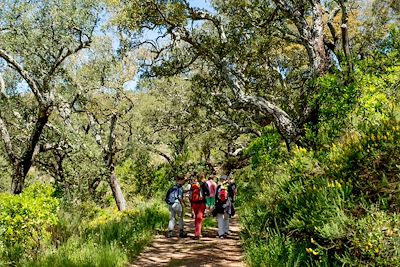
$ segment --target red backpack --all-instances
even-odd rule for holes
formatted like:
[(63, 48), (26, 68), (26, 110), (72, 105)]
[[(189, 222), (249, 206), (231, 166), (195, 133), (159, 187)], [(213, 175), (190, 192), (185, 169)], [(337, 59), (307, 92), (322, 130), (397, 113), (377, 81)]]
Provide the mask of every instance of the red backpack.
[(205, 199), (204, 198), (201, 188), (201, 185), (198, 183), (193, 183), (191, 186), (190, 196), (190, 200), (192, 203), (196, 203), (201, 202)]
[(224, 205), (227, 202), (228, 198), (228, 193), (227, 189), (221, 186), (218, 193), (218, 198)]

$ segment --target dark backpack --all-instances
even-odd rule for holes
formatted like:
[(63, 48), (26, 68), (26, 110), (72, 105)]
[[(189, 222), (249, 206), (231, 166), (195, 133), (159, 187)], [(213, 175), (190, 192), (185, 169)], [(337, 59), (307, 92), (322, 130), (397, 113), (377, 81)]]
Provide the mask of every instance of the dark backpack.
[(190, 194), (190, 201), (193, 203), (198, 203), (203, 201), (204, 199), (204, 197), (201, 186), (199, 183), (194, 183), (191, 185)]
[(175, 203), (176, 199), (178, 199), (179, 187), (176, 185), (174, 186), (168, 190), (165, 198), (165, 202), (169, 205), (171, 205)]

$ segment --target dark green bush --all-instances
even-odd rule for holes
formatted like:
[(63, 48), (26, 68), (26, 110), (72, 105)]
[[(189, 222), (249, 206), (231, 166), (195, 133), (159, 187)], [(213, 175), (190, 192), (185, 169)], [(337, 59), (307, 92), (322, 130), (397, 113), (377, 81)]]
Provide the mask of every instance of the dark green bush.
[(400, 114), (398, 87), (400, 80), (400, 70), (398, 58), (398, 39), (393, 39), (394, 45), (385, 56), (377, 56), (375, 62), (359, 62), (353, 78), (344, 82), (337, 75), (330, 74), (319, 81), (320, 95), (324, 100), (320, 110), (320, 120), (318, 126), (306, 127), (306, 135), (299, 143), (304, 147), (295, 147), (288, 156), (277, 150), (282, 150), (281, 146), (275, 144), (273, 153), (269, 150), (270, 144), (264, 136), (253, 142), (252, 165), (236, 174), (241, 189), (238, 201), (241, 205), (241, 218), (245, 248), (248, 263), (252, 266), (400, 266), (399, 234), (400, 224), (398, 213), (400, 209)]
[[(243, 234), (249, 265), (257, 266), (264, 262), (266, 266), (341, 266), (345, 264), (352, 266), (400, 266), (400, 254), (398, 249), (400, 222), (396, 213), (400, 208), (399, 181), (400, 171), (400, 124), (396, 121), (390, 120), (377, 127), (363, 128), (367, 133), (347, 134), (331, 147), (329, 153), (318, 154), (303, 148), (294, 149), (290, 160), (274, 166), (275, 172), (268, 172), (270, 177), (257, 185), (259, 190), (253, 190), (250, 196), (246, 190), (241, 192), (248, 201), (243, 201), (241, 218), (244, 229)], [(260, 172), (249, 169), (240, 176)], [(282, 263), (282, 257), (290, 259)]]

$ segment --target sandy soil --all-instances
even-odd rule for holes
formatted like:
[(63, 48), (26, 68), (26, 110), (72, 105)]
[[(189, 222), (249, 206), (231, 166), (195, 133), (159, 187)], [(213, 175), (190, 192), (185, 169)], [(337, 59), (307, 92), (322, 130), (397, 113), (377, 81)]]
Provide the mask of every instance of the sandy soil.
[(242, 250), (240, 246), (239, 231), (240, 231), (237, 219), (232, 217), (230, 227), (231, 234), (225, 239), (216, 238), (217, 228), (211, 228), (203, 229), (203, 237), (199, 240), (193, 240), (194, 225), (193, 220), (189, 216), (185, 216), (185, 229), (188, 233), (188, 238), (178, 238), (178, 232), (174, 231), (174, 237), (166, 239), (165, 235), (157, 235), (150, 246), (146, 248), (130, 267), (152, 267), (165, 266), (172, 267), (179, 266), (196, 267), (200, 266), (207, 267), (216, 267), (220, 266), (229, 267), (244, 267)]

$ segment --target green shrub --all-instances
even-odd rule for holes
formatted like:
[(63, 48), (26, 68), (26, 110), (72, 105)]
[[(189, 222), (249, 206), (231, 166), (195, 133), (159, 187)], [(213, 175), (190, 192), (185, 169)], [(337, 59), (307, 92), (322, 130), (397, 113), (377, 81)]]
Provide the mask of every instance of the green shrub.
[(109, 214), (105, 214), (90, 222), (83, 233), (83, 239), (91, 240), (97, 244), (104, 245), (111, 243), (118, 245), (130, 258), (134, 257), (150, 242), (155, 229), (163, 229), (165, 228), (169, 218), (169, 214), (166, 208), (162, 205), (158, 203), (142, 203), (140, 206), (133, 210), (127, 211), (123, 213)]
[(310, 257), (304, 253), (305, 249), (304, 245), (298, 243), (295, 239), (283, 236), (278, 231), (271, 231), (265, 239), (259, 238), (253, 238), (247, 239), (244, 245), (246, 253), (245, 257), (250, 266), (289, 267), (304, 266), (305, 259)]
[(6, 193), (0, 194), (0, 263), (14, 265), (18, 263), (21, 259), (28, 258), (32, 259), (38, 256), (44, 249), (50, 245), (51, 237), (51, 227), (57, 223), (57, 212), (59, 205), (59, 201), (52, 197), (53, 191), (52, 186), (35, 183), (29, 187), (20, 195), (11, 195)]
[(82, 241), (72, 237), (66, 244), (61, 247), (54, 253), (35, 261), (25, 263), (23, 266), (30, 267), (93, 267), (126, 266), (127, 262), (127, 257), (119, 247), (114, 244), (109, 244), (100, 246), (90, 241), (82, 243)]
[[(136, 208), (124, 212), (120, 212), (115, 209), (102, 209), (96, 208), (91, 204), (81, 205), (82, 210), (92, 206), (91, 212), (88, 210), (86, 218), (81, 211), (74, 215), (65, 212), (61, 213), (62, 217), (56, 231), (58, 240), (61, 244), (58, 249), (48, 250), (46, 254), (37, 260), (25, 262), (25, 266), (125, 266), (127, 262), (135, 258), (151, 240), (155, 231), (159, 229), (164, 229), (168, 223), (169, 213), (164, 204), (156, 202), (138, 202)], [(70, 225), (64, 221), (68, 218), (75, 218)], [(76, 227), (75, 231), (70, 228)]]
[(216, 222), (215, 218), (211, 217), (205, 217), (203, 221), (203, 228), (205, 229), (209, 228), (213, 228), (217, 227), (217, 220)]
[(124, 192), (127, 199), (135, 199), (139, 197), (146, 198), (157, 197), (160, 191), (165, 191), (168, 189), (170, 181), (168, 172), (168, 168), (162, 165), (155, 167), (151, 163), (149, 154), (141, 152), (133, 159), (128, 159), (116, 168), (117, 175), (123, 184)]
[[(396, 120), (390, 120), (377, 126), (365, 127), (361, 133), (347, 134), (331, 146), (329, 153), (323, 152), (318, 153), (302, 148), (294, 148), (290, 159), (273, 166), (273, 172), (261, 166), (253, 170), (249, 168), (240, 174), (240, 180), (245, 180), (254, 189), (241, 191), (242, 205), (241, 219), (247, 259), (251, 266), (338, 266), (400, 266), (399, 243), (399, 217), (395, 213), (400, 207), (399, 181), (400, 173), (400, 125)], [(257, 181), (248, 177), (261, 174), (261, 169), (267, 177)], [(282, 258), (289, 259), (282, 262)]]
[(349, 239), (351, 246), (353, 249), (351, 253), (347, 252), (342, 258), (343, 263), (347, 263), (357, 266), (400, 266), (400, 239), (399, 235), (400, 223), (400, 216), (397, 214), (391, 214), (375, 209), (371, 209), (365, 217), (355, 221), (354, 227), (349, 235)]

